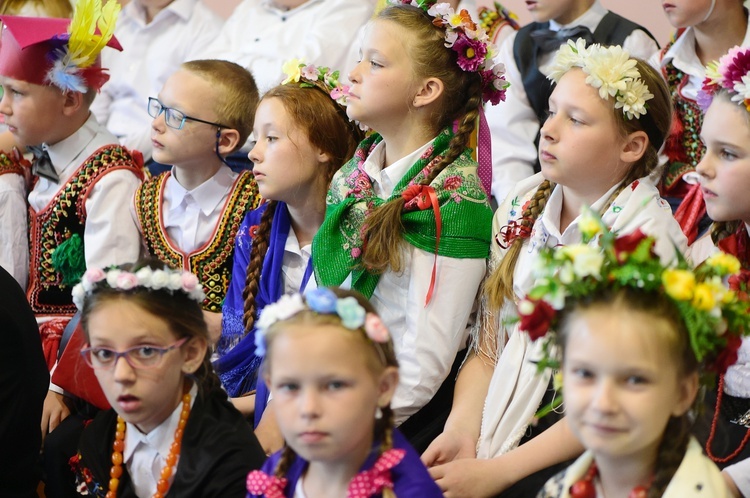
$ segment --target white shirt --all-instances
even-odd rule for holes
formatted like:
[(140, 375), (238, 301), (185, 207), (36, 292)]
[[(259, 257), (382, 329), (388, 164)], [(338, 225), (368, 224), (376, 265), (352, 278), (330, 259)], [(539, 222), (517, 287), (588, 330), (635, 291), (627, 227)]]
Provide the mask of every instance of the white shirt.
[(102, 55), (102, 66), (109, 69), (110, 79), (102, 88), (91, 108), (92, 112), (126, 147), (142, 151), (146, 160), (151, 159), (152, 149), (150, 135), (152, 118), (147, 114), (148, 97), (156, 97), (169, 76), (178, 69), (182, 62), (193, 59), (198, 50), (202, 49), (217, 37), (224, 21), (199, 0), (176, 0), (160, 11), (147, 25), (145, 10), (138, 0), (133, 0), (123, 7), (118, 19), (115, 34), (124, 49), (122, 53), (112, 50), (103, 50)]
[(304, 246), (300, 247), (297, 237), (291, 226), (285, 244), (281, 270), (282, 274), (284, 287), (284, 294), (303, 292), (308, 289), (312, 289), (318, 287), (311, 273), (308, 278), (307, 282), (303, 282), (308, 265), (310, 261), (312, 245), (311, 243)]
[(201, 58), (217, 58), (236, 62), (251, 71), (261, 94), (282, 82), (285, 76), (281, 69), (284, 62), (294, 58), (300, 59), (307, 63), (342, 70), (342, 75), (346, 76), (347, 54), (358, 30), (370, 18), (374, 5), (370, 0), (309, 0), (298, 7), (288, 10), (280, 10), (269, 0), (244, 0), (234, 11), (216, 40), (197, 56)]
[[(541, 125), (528, 100), (519, 70), (513, 55), (513, 47), (517, 34), (512, 32), (499, 48), (498, 60), (506, 65), (506, 78), (511, 84), (508, 90), (506, 101), (496, 106), (487, 106), (486, 114), (492, 137), (492, 147), (493, 169), (492, 194), (500, 204), (517, 182), (532, 175), (538, 152), (534, 142)], [(647, 60), (659, 47), (643, 30), (636, 30), (623, 41), (623, 47), (633, 56)], [(608, 12), (598, 0), (582, 16), (570, 23), (562, 25), (550, 20), (550, 29), (556, 31), (560, 29), (581, 26), (588, 27), (593, 33), (602, 19)], [(539, 67), (542, 74), (549, 75), (554, 53), (542, 53), (538, 59)]]
[(13, 276), (23, 289), (26, 289), (29, 269), (29, 255), (26, 192), (25, 180), (21, 175), (13, 173), (0, 174), (0, 211), (4, 220), (0, 226), (0, 265)]
[[(438, 256), (435, 285), (431, 303), (425, 307), (435, 255), (406, 243), (402, 243), (403, 272), (398, 274), (388, 270), (381, 276), (371, 300), (378, 313), (392, 335), (399, 364), (400, 382), (391, 404), (394, 411), (396, 425), (400, 424), (430, 401), (447, 376), (458, 351), (464, 347), (468, 336), (467, 325), (486, 266), (486, 259), (462, 259)], [(384, 199), (391, 195), (396, 184), (427, 148), (429, 143), (383, 170), (385, 145), (383, 141), (373, 150), (363, 167), (371, 178), (375, 194)]]
[(745, 497), (750, 496), (750, 458), (748, 458), (732, 465), (725, 467), (724, 470), (730, 476), (741, 493)]
[[(136, 495), (140, 497), (152, 496), (156, 491), (156, 486), (167, 459), (181, 415), (183, 404), (181, 400), (175, 409), (166, 420), (147, 434), (142, 433), (134, 424), (126, 423), (126, 430), (123, 454), (123, 458), (132, 481)], [(195, 383), (190, 390), (191, 398), (189, 405), (193, 408), (198, 391)], [(179, 464), (179, 458), (173, 469), (173, 473), (169, 483), (172, 482)]]
[[(86, 216), (83, 240), (84, 244), (86, 267), (103, 267), (137, 261), (140, 254), (140, 234), (128, 210), (136, 190), (142, 181), (131, 172), (126, 170), (115, 170), (102, 175), (90, 192), (85, 202)], [(117, 143), (116, 138), (97, 122), (92, 114), (84, 125), (73, 135), (53, 145), (44, 145), (59, 177), (60, 182), (56, 183), (40, 177), (28, 197), (30, 207), (37, 212), (47, 206), (88, 157), (101, 147)]]
[[(539, 375), (533, 360), (541, 358), (541, 341), (532, 342), (527, 334), (519, 333), (518, 325), (502, 326), (506, 318), (516, 316), (514, 302), (506, 302), (495, 327), (502, 350), (494, 370), (485, 403), (480, 437), (477, 448), (477, 458), (490, 458), (509, 451), (516, 447), (538, 407), (547, 388), (550, 376), (549, 370)], [(639, 229), (656, 238), (655, 251), (666, 264), (675, 257), (675, 247), (684, 252), (687, 242), (667, 203), (662, 199), (652, 182), (645, 178), (639, 180), (637, 186), (626, 186), (607, 209), (602, 218), (605, 224), (623, 235)], [(532, 272), (541, 248), (580, 243), (579, 216), (561, 233), (558, 227), (562, 207), (562, 188), (558, 185), (553, 191), (541, 216), (535, 223), (530, 238), (525, 241), (514, 270), (514, 292), (518, 301), (532, 288), (535, 281)], [(493, 221), (493, 234), (497, 234), (510, 220), (518, 220), (522, 215), (522, 207), (532, 196), (543, 179), (540, 173), (519, 183), (495, 214)], [(618, 186), (614, 186), (590, 207), (596, 212), (601, 210)], [(505, 254), (494, 242), (492, 260), (495, 266)]]

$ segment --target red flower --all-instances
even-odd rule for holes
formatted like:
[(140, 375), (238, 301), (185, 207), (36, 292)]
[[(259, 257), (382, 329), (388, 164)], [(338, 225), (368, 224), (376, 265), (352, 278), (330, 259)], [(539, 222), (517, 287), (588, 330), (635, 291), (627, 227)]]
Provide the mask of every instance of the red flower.
[(729, 335), (725, 348), (721, 350), (714, 360), (710, 362), (707, 366), (708, 369), (721, 375), (725, 373), (727, 369), (737, 361), (738, 357), (738, 350), (742, 343), (741, 337), (734, 335)]
[(728, 279), (728, 285), (730, 289), (736, 292), (739, 300), (744, 301), (749, 301), (748, 291), (747, 293), (750, 282), (750, 271), (742, 269), (738, 274), (731, 275)]
[(556, 314), (555, 309), (544, 300), (527, 299), (534, 307), (533, 311), (527, 315), (519, 312), (520, 316), (520, 330), (525, 331), (529, 336), (534, 341), (546, 335)]
[[(622, 263), (626, 260), (628, 255), (634, 252), (638, 247), (642, 241), (649, 237), (639, 229), (627, 235), (617, 237), (614, 242), (614, 248), (616, 257), (619, 262)], [(653, 246), (653, 240), (651, 244)]]
[(462, 182), (461, 177), (457, 175), (453, 175), (445, 179), (443, 186), (445, 190), (456, 190), (461, 186)]
[(255, 239), (256, 238), (259, 226), (260, 225), (253, 225), (249, 227), (248, 232), (251, 238)]

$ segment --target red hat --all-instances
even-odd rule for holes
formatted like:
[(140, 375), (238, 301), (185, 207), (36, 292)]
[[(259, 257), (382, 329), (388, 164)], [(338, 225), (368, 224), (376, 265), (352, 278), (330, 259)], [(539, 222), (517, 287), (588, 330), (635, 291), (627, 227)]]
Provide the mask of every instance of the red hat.
[(101, 40), (100, 47), (94, 47), (87, 61), (69, 57), (69, 43), (72, 36), (68, 29), (75, 20), (52, 18), (8, 16), (0, 16), (0, 75), (38, 85), (55, 85), (66, 91), (71, 90), (85, 92), (89, 89), (99, 89), (109, 78), (100, 65), (99, 53), (105, 45), (121, 51), (122, 47), (115, 37), (111, 36), (105, 43), (98, 29), (95, 29), (96, 35), (89, 37), (95, 44), (97, 35)]

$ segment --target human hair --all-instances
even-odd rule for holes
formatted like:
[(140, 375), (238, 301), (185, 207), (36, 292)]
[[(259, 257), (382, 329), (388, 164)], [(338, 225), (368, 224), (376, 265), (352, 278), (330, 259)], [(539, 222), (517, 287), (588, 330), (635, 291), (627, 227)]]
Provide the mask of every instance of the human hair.
[[(672, 106), (668, 87), (659, 73), (643, 60), (635, 59), (640, 76), (654, 97), (647, 101), (647, 113), (638, 119), (627, 119), (620, 108), (615, 108), (613, 98), (609, 98), (618, 132), (623, 139), (632, 133), (642, 131), (648, 135), (648, 144), (644, 153), (638, 160), (631, 164), (626, 174), (599, 213), (603, 214), (626, 186), (639, 179), (654, 174), (658, 168), (658, 152), (667, 136), (672, 122)], [(513, 285), (515, 267), (525, 239), (518, 237), (512, 243), (503, 258), (485, 282), (485, 287), (490, 305), (498, 310), (506, 299), (513, 299), (514, 295)], [(544, 209), (555, 186), (551, 181), (544, 180), (533, 195), (529, 204), (523, 212), (519, 223), (530, 231)]]
[[(674, 374), (678, 380), (698, 372), (699, 364), (690, 342), (690, 335), (677, 307), (663, 292), (649, 292), (629, 287), (619, 289), (601, 293), (591, 293), (583, 300), (568, 302), (560, 314), (556, 340), (562, 352), (563, 363), (565, 362), (567, 341), (575, 318), (592, 311), (603, 311), (607, 313), (623, 313), (629, 315), (640, 314), (649, 320), (639, 320), (639, 323), (649, 323), (645, 328), (639, 327), (643, 334), (652, 334), (658, 337), (676, 369)], [(687, 411), (680, 416), (671, 416), (665, 428), (657, 452), (652, 483), (648, 491), (647, 498), (656, 498), (661, 497), (681, 463), (685, 454), (690, 436), (690, 421)]]
[[(103, 285), (94, 288), (84, 301), (80, 321), (86, 341), (90, 342), (89, 329), (89, 320), (92, 313), (109, 303), (124, 301), (134, 304), (144, 312), (164, 320), (172, 333), (178, 339), (195, 337), (204, 339), (209, 342), (208, 328), (204, 318), (201, 305), (186, 293), (177, 291), (173, 292), (164, 288), (160, 289), (152, 289), (137, 285), (128, 291)], [(220, 388), (220, 382), (213, 369), (210, 359), (211, 352), (209, 347), (200, 366), (193, 376), (196, 381), (200, 391), (205, 392)], [(153, 258), (117, 266), (121, 270), (134, 273), (145, 267), (155, 270), (164, 269), (164, 263)]]
[[(307, 327), (336, 326), (355, 337), (366, 354), (366, 366), (376, 378), (387, 368), (392, 367), (399, 368), (392, 339), (382, 342), (376, 342), (368, 337), (363, 326), (353, 330), (344, 326), (340, 317), (335, 313), (323, 314), (307, 309), (299, 312), (287, 319), (278, 321), (269, 327), (265, 338), (266, 354), (262, 367), (264, 375), (268, 375), (272, 367), (269, 361), (274, 342), (279, 336), (287, 333), (290, 325)], [(374, 427), (373, 440), (380, 443), (380, 455), (389, 450), (393, 447), (394, 413), (389, 404), (381, 407), (382, 417), (374, 420)], [(378, 314), (372, 304), (361, 294), (355, 291), (330, 288), (338, 299), (353, 297), (366, 313)], [(284, 477), (296, 455), (295, 451), (286, 443), (281, 456), (275, 470), (275, 476)], [(384, 497), (390, 495), (386, 494), (384, 489)]]
[[(409, 5), (390, 5), (379, 13), (372, 22), (391, 22), (401, 27), (411, 37), (405, 48), (414, 68), (414, 79), (436, 78), (442, 81), (444, 88), (442, 94), (436, 102), (435, 109), (430, 118), (434, 134), (458, 121), (458, 126), (445, 155), (433, 166), (420, 184), (429, 185), (445, 168), (456, 160), (467, 148), (482, 103), (482, 83), (480, 73), (464, 71), (458, 66), (458, 54), (445, 46), (445, 29), (435, 26), (432, 17), (422, 9)], [(362, 265), (373, 273), (381, 273), (389, 269), (398, 272), (403, 268), (400, 247), (403, 231), (401, 216), (406, 201), (400, 195), (372, 210), (366, 218), (363, 227), (363, 238), (366, 242), (362, 256)]]
[(4, 0), (0, 5), (0, 15), (19, 15), (24, 7), (32, 3), (36, 8), (42, 10), (47, 17), (62, 18), (70, 18), (73, 13), (73, 9), (69, 0)]
[(246, 141), (252, 131), (255, 112), (259, 99), (259, 92), (255, 81), (251, 73), (241, 66), (230, 61), (209, 59), (184, 62), (181, 68), (201, 77), (218, 90), (213, 110), (216, 114), (218, 122), (239, 132), (240, 137), (234, 150), (239, 149)]
[[(306, 138), (312, 145), (326, 153), (330, 158), (320, 173), (325, 182), (328, 186), (334, 174), (353, 155), (357, 145), (363, 137), (363, 133), (356, 124), (350, 121), (343, 108), (332, 99), (326, 90), (316, 86), (302, 86), (295, 84), (287, 84), (274, 87), (266, 93), (261, 101), (274, 98), (280, 101), (296, 127), (304, 132)], [(259, 287), (261, 266), (268, 250), (272, 222), (278, 201), (269, 200), (253, 239), (246, 275), (243, 297), (244, 303), (243, 322), (246, 334), (252, 330), (256, 321), (257, 310), (255, 301)]]

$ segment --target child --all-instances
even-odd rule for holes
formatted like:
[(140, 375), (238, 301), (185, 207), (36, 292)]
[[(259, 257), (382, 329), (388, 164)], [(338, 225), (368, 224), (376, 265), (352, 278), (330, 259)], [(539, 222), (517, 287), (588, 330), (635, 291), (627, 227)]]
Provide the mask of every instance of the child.
[(206, 300), (203, 304), (214, 343), (218, 339), (221, 308), (231, 277), (235, 236), (246, 213), (257, 207), (260, 197), (251, 171), (236, 174), (222, 161), (225, 156), (240, 148), (250, 134), (258, 99), (258, 92), (252, 75), (242, 67), (228, 61), (200, 60), (185, 63), (167, 79), (157, 98), (149, 98), (148, 110), (153, 119), (151, 130), (154, 159), (160, 163), (172, 165), (172, 170), (144, 182), (135, 194), (134, 209), (145, 245), (149, 253), (170, 267), (181, 268), (196, 274), (207, 291)]
[[(467, 323), (481, 279), (485, 274), (491, 212), (467, 146), (483, 99), (497, 103), (505, 96), (501, 68), (492, 62), (493, 47), (484, 43), (484, 32), (464, 16), (457, 27), (445, 26), (458, 16), (444, 3), (428, 8), (396, 4), (383, 9), (367, 26), (362, 47), (362, 59), (349, 76), (352, 85), (346, 114), (377, 132), (361, 143), (354, 156), (334, 177), (327, 201), (326, 218), (312, 244), (315, 273), (318, 285), (348, 285), (370, 298), (392, 333), (403, 375), (393, 403), (397, 426), (418, 412), (437, 394), (467, 336)], [(425, 419), (439, 422), (438, 413), (448, 408), (452, 378), (437, 398), (442, 405), (422, 413)], [(409, 438), (416, 443), (418, 430), (429, 426), (411, 428)], [(425, 434), (428, 441), (435, 435)]]
[[(422, 457), (429, 465), (442, 464), (430, 470), (442, 488), (462, 496), (491, 496), (516, 483), (504, 496), (531, 496), (554, 471), (519, 482), (532, 473), (576, 456), (581, 448), (562, 422), (551, 427), (557, 420), (555, 412), (530, 428), (529, 422), (546, 395), (550, 375), (535, 375), (532, 361), (538, 359), (539, 350), (505, 318), (534, 282), (531, 272), (538, 260), (540, 248), (579, 243), (584, 222), (578, 215), (582, 206), (589, 205), (614, 229), (623, 234), (639, 229), (656, 237), (656, 251), (666, 262), (674, 258), (675, 248), (686, 249), (685, 239), (649, 176), (657, 166), (657, 153), (671, 125), (669, 95), (659, 74), (641, 60), (633, 59), (620, 47), (587, 46), (584, 39), (564, 45), (556, 55), (550, 78), (557, 82), (549, 101), (550, 115), (541, 130), (540, 157), (542, 172), (520, 183), (496, 213), (493, 225), (496, 241), (490, 265), (494, 272), (485, 284), (484, 311), (471, 354), (465, 362), (457, 382), (456, 400), (443, 434)], [(476, 456), (479, 460), (457, 458)]]
[(73, 7), (69, 0), (5, 0), (0, 7), (0, 15), (31, 16), (62, 18), (70, 18), (73, 12)]
[(264, 308), (257, 329), (259, 350), (265, 349), (264, 378), (273, 396), (278, 424), (286, 442), (285, 449), (269, 458), (262, 470), (250, 473), (247, 479), (247, 489), (251, 496), (282, 497), (333, 497), (358, 496), (363, 498), (387, 496), (422, 498), (441, 497), (440, 491), (430, 478), (416, 453), (393, 427), (393, 412), (389, 404), (398, 383), (398, 365), (389, 333), (370, 303), (359, 293), (319, 288), (306, 292), (304, 302), (300, 294), (288, 295)]
[(647, 59), (658, 50), (658, 45), (651, 35), (641, 26), (605, 9), (599, 0), (539, 0), (525, 3), (534, 21), (506, 39), (500, 49), (499, 60), (505, 65), (510, 86), (508, 102), (502, 109), (488, 110), (488, 119), (492, 133), (493, 171), (492, 192), (497, 202), (501, 203), (517, 182), (539, 171), (537, 148), (539, 141), (539, 131), (546, 118), (548, 100), (552, 89), (546, 78), (549, 74), (553, 54), (567, 39), (585, 37), (589, 43), (595, 42), (605, 45), (620, 45), (635, 57)]
[[(89, 112), (91, 101), (107, 77), (99, 62), (99, 53), (106, 45), (122, 49), (111, 32), (120, 6), (111, 0), (102, 8), (100, 2), (82, 2), (73, 20), (2, 16), (2, 38), (0, 42), (0, 82), (4, 92), (0, 105), (0, 111), (16, 141), (24, 146), (41, 145), (34, 170), (38, 178), (28, 196), (30, 244), (28, 298), (39, 322), (46, 359), (50, 368), (56, 363), (61, 332), (75, 311), (69, 292), (87, 266), (103, 266), (137, 260), (140, 250), (140, 236), (127, 208), (143, 176), (139, 162), (104, 129)], [(48, 398), (42, 423), (43, 433), (54, 428), (68, 412), (59, 393)], [(96, 32), (96, 22), (103, 28)]]
[(660, 187), (663, 196), (672, 204), (677, 219), (691, 244), (703, 233), (711, 222), (706, 216), (699, 186), (693, 182), (688, 183), (684, 175), (693, 171), (703, 155), (704, 148), (699, 138), (703, 113), (696, 100), (705, 75), (704, 66), (724, 54), (734, 45), (750, 45), (750, 31), (747, 12), (743, 7), (743, 0), (705, 0), (697, 2), (679, 0), (663, 4), (666, 16), (671, 24), (678, 29), (678, 36), (661, 51), (653, 56), (650, 63), (661, 71), (668, 83), (675, 111), (673, 124), (663, 153), (666, 157), (666, 166)]
[[(688, 411), (696, 398), (699, 385), (699, 366), (721, 373), (726, 369), (726, 355), (732, 352), (734, 340), (750, 332), (750, 316), (745, 302), (723, 285), (721, 279), (739, 268), (738, 260), (721, 254), (694, 271), (681, 257), (678, 263), (663, 266), (654, 252), (655, 240), (639, 232), (617, 237), (599, 220), (589, 216), (588, 225), (582, 226), (583, 244), (542, 250), (535, 274), (538, 282), (518, 305), (520, 329), (541, 345), (540, 369), (557, 366), (555, 347), (559, 348), (566, 420), (574, 436), (588, 450), (568, 468), (547, 482), (537, 498), (654, 497), (677, 498), (709, 496), (713, 498), (730, 497), (718, 468), (703, 454), (700, 445), (690, 436)], [(598, 237), (600, 248), (587, 244)]]
[(243, 477), (250, 470), (261, 466), (264, 454), (246, 421), (229, 403), (210, 365), (207, 329), (200, 306), (205, 296), (197, 277), (190, 273), (163, 268), (159, 262), (88, 270), (73, 291), (74, 298), (83, 311), (81, 321), (88, 344), (80, 353), (92, 368), (113, 409), (102, 412), (84, 429), (77, 454), (70, 462), (76, 472), (79, 493), (100, 496), (167, 496), (244, 497)]
[[(294, 61), (286, 65), (288, 76), (284, 83), (268, 91), (258, 106), (253, 133), (255, 144), (249, 155), (253, 163), (259, 191), (267, 202), (244, 218), (235, 243), (235, 259), (229, 288), (222, 309), (222, 337), (218, 345), (219, 359), (215, 365), (225, 388), (241, 412), (248, 414), (255, 412), (255, 425), (259, 425), (266, 403), (266, 387), (260, 384), (258, 397), (241, 397), (255, 390), (257, 372), (261, 358), (255, 354), (255, 326), (258, 315), (265, 305), (279, 299), (283, 294), (303, 290), (311, 282), (310, 244), (325, 215), (325, 196), (334, 173), (351, 157), (364, 134), (346, 115), (345, 88), (338, 82), (338, 72)], [(258, 432), (263, 444), (270, 445)]]
[(0, 150), (0, 210), (3, 214), (3, 223), (0, 227), (0, 266), (10, 273), (22, 287), (26, 290), (29, 268), (28, 233), (26, 194), (27, 196), (26, 177), (30, 172), (30, 162), (24, 159), (18, 148), (14, 147), (8, 152)]
[[(706, 68), (707, 79), (698, 100), (704, 105), (711, 103), (705, 112), (701, 136), (706, 148), (700, 163), (696, 167), (708, 214), (714, 221), (710, 236), (704, 236), (693, 245), (691, 255), (694, 261), (701, 262), (718, 249), (738, 257), (743, 269), (741, 275), (728, 281), (737, 292), (746, 294), (750, 267), (748, 227), (750, 220), (750, 204), (745, 193), (750, 178), (748, 174), (750, 163), (750, 115), (746, 108), (749, 96), (741, 81), (750, 74), (750, 68), (745, 61), (750, 57), (750, 49), (735, 47), (718, 62)], [(746, 338), (738, 345), (737, 360), (720, 379), (719, 386), (707, 396), (703, 416), (699, 417), (696, 434), (705, 446), (707, 453), (724, 471), (736, 496), (750, 496), (750, 451), (747, 415), (750, 410), (750, 340)]]
[(238, 63), (250, 71), (255, 77), (262, 95), (284, 78), (281, 70), (283, 62), (296, 58), (321, 66), (341, 68), (345, 66), (347, 53), (357, 31), (368, 19), (373, 9), (371, 0), (278, 0), (272, 1), (244, 0), (236, 7), (217, 38), (197, 55), (202, 58), (222, 58)]
[(91, 108), (98, 120), (128, 148), (139, 150), (147, 162), (152, 156), (152, 146), (150, 134), (151, 119), (147, 111), (148, 97), (156, 95), (182, 62), (196, 58), (196, 54), (217, 37), (223, 25), (223, 20), (199, 0), (133, 0), (123, 7), (114, 32), (127, 51), (119, 57), (103, 54), (103, 62), (110, 70), (111, 79), (102, 87)]

